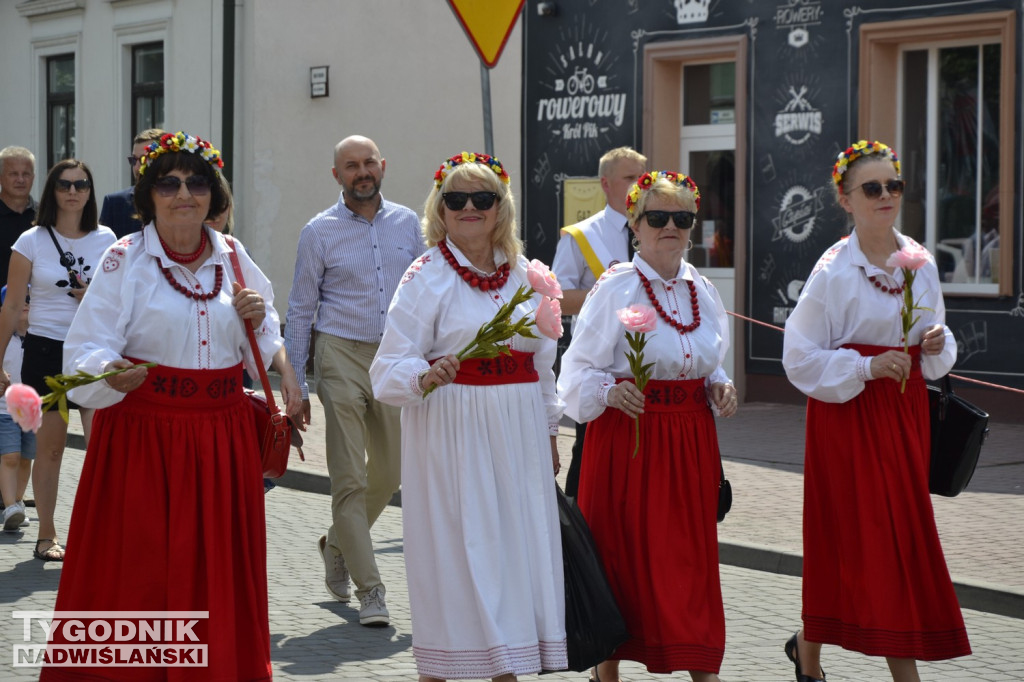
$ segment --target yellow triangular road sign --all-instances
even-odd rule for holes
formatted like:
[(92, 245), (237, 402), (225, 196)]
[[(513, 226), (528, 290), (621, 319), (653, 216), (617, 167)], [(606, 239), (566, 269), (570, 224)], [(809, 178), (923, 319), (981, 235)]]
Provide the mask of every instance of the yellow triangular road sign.
[(487, 67), (494, 67), (522, 10), (525, 0), (448, 0), (454, 13), (466, 32), (481, 59)]

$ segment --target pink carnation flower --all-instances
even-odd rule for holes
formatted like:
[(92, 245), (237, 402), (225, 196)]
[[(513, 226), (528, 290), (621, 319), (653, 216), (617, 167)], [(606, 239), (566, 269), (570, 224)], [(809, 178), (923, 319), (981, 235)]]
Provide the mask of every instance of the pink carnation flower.
[(563, 328), (561, 318), (561, 310), (559, 300), (552, 298), (544, 297), (539, 305), (535, 314), (535, 320), (537, 329), (546, 336), (553, 339), (557, 339), (561, 337), (563, 333)]
[(645, 333), (654, 331), (656, 327), (657, 315), (655, 309), (648, 305), (642, 303), (638, 303), (626, 308), (621, 309), (617, 311), (617, 315), (620, 321), (629, 332), (640, 333)]
[(5, 393), (5, 397), (7, 404), (7, 409), (15, 423), (25, 431), (31, 431), (35, 433), (41, 425), (42, 413), (42, 401), (36, 390), (30, 386), (19, 383), (9, 385)]
[(529, 264), (527, 270), (527, 276), (529, 284), (535, 291), (547, 297), (554, 299), (558, 299), (562, 297), (563, 293), (560, 285), (554, 273), (543, 263), (537, 259), (533, 259)]
[(926, 249), (916, 244), (910, 244), (893, 253), (889, 257), (886, 262), (886, 267), (906, 269), (913, 271), (920, 269), (929, 261), (930, 255)]

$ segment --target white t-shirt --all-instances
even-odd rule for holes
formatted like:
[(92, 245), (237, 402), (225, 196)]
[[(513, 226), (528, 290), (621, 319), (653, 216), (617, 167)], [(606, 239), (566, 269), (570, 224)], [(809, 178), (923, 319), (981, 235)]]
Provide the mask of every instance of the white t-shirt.
[[(35, 335), (63, 341), (79, 306), (78, 300), (69, 294), (71, 290), (67, 269), (61, 265), (60, 258), (45, 226), (37, 226), (20, 235), (11, 249), (24, 256), (32, 263), (31, 282), (31, 303), (28, 332)], [(112, 230), (102, 225), (78, 239), (68, 239), (53, 231), (62, 250), (71, 252), (76, 260), (71, 269), (83, 285), (93, 278), (107, 248), (117, 240)]]
[[(22, 339), (15, 334), (11, 339), (4, 357), (2, 365), (4, 370), (8, 373), (12, 384), (21, 382), (21, 372), (23, 357)], [(6, 411), (6, 399), (2, 393), (0, 393), (0, 411)]]

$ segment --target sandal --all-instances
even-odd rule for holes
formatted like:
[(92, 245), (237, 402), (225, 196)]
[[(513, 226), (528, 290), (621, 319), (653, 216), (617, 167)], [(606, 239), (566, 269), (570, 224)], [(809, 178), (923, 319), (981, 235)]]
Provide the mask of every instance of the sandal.
[(826, 682), (825, 670), (821, 670), (822, 678), (817, 678), (803, 674), (801, 668), (798, 656), (798, 645), (797, 643), (798, 633), (796, 633), (784, 644), (784, 650), (790, 661), (794, 663), (795, 667), (795, 674), (797, 682)]
[[(37, 559), (47, 562), (52, 561), (63, 562), (65, 550), (55, 539), (41, 539), (36, 541), (35, 547), (33, 551), (33, 556)], [(45, 551), (40, 552), (39, 545), (46, 542), (52, 543)]]

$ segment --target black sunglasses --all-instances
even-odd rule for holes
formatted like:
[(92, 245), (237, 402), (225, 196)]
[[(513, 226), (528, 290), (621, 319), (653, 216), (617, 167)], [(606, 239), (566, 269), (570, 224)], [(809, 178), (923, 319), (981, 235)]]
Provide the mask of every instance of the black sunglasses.
[(64, 179), (56, 179), (56, 190), (64, 192), (69, 192), (73, 186), (77, 192), (82, 192), (91, 188), (91, 182), (86, 179), (72, 181)]
[[(902, 179), (887, 180), (884, 184), (877, 181), (872, 181), (866, 182), (859, 186), (866, 198), (875, 199), (881, 197), (883, 186), (890, 196), (897, 197), (904, 193), (905, 183)], [(855, 187), (849, 191), (852, 191), (859, 188)]]
[(657, 210), (650, 210), (645, 212), (640, 216), (646, 219), (649, 226), (653, 228), (664, 228), (668, 223), (669, 217), (671, 217), (677, 229), (688, 229), (692, 228), (696, 215), (695, 213), (688, 211), (676, 211), (672, 212)]
[(137, 157), (133, 155), (130, 155), (126, 157), (128, 163), (130, 167), (134, 168), (135, 164), (141, 163), (142, 157)]
[(466, 205), (468, 200), (471, 199), (475, 209), (483, 211), (489, 210), (495, 203), (498, 198), (497, 193), (488, 191), (466, 192), (455, 191), (442, 193), (442, 198), (447, 208), (454, 211), (462, 210)]
[[(154, 188), (159, 195), (165, 198), (175, 196), (178, 192), (183, 182), (179, 177), (168, 175), (159, 179), (154, 182)], [(211, 187), (211, 181), (208, 177), (201, 175), (191, 175), (184, 180), (184, 183), (191, 195), (195, 197), (209, 195)]]

